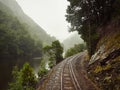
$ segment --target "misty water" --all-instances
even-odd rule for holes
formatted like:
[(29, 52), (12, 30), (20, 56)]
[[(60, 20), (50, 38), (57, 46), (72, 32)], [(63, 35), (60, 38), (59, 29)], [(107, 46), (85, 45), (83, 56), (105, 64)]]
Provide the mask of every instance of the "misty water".
[(34, 59), (36, 58), (32, 59), (26, 59), (28, 58), (20, 59), (21, 58), (17, 59), (13, 58), (10, 58), (6, 59), (0, 59), (0, 72), (1, 70), (0, 75), (0, 90), (6, 90), (8, 88), (8, 84), (12, 79), (12, 74), (11, 76), (13, 68), (15, 65), (19, 67), (23, 67), (22, 66), (25, 61), (29, 62), (32, 67), (33, 67), (37, 77), (37, 73), (39, 68), (40, 60), (40, 58)]

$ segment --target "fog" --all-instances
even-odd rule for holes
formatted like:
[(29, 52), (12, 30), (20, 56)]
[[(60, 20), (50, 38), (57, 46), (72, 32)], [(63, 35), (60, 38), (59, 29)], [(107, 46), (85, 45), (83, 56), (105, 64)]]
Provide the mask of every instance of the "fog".
[(19, 4), (25, 13), (29, 16), (38, 24), (49, 34), (53, 36), (54, 36), (61, 41), (62, 41), (70, 35), (70, 33), (68, 31), (68, 25), (69, 25), (65, 19), (66, 19), (65, 17), (67, 5), (68, 5), (70, 4), (66, 1), (68, 0), (16, 0)]

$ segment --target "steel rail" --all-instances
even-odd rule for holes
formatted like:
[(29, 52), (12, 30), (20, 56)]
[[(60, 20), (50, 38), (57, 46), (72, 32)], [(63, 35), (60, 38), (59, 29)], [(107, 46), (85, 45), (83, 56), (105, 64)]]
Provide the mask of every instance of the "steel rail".
[(73, 80), (74, 85), (76, 89), (77, 90), (82, 90), (79, 84), (74, 71), (73, 69), (72, 62), (73, 60), (78, 59), (79, 55), (76, 55), (74, 58), (69, 61), (69, 68), (71, 69), (69, 69), (71, 73), (70, 73)]
[(63, 84), (64, 76), (63, 75), (66, 64), (68, 63), (68, 68), (70, 75), (71, 80), (74, 86), (75, 90), (82, 90), (78, 82), (74, 71), (72, 65), (72, 61), (76, 59), (79, 59), (77, 58), (81, 55), (78, 54), (77, 55), (67, 58), (64, 65), (63, 66), (61, 73), (61, 90), (64, 90)]
[(66, 64), (69, 59), (70, 58), (67, 58), (63, 67), (61, 73), (61, 90), (63, 90), (63, 77), (64, 69)]

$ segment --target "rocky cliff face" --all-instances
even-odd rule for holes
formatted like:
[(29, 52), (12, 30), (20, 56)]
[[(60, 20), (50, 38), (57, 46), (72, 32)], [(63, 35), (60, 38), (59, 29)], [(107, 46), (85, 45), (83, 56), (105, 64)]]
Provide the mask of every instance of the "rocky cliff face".
[(90, 77), (94, 82), (98, 84), (99, 87), (103, 90), (120, 90), (120, 83), (119, 85), (120, 79), (120, 20), (115, 20), (101, 28), (98, 29), (101, 37), (97, 45), (96, 53), (92, 56), (90, 60), (88, 69), (88, 73)]

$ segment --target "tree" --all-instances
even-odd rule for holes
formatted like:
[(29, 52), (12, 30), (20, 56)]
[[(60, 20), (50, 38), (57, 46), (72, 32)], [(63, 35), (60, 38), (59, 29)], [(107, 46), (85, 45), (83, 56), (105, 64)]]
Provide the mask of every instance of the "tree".
[(4, 12), (0, 10), (0, 57), (20, 57), (18, 58), (23, 57), (31, 57), (40, 56), (38, 57), (42, 56), (42, 42), (39, 40), (35, 40), (32, 38), (27, 30), (29, 28), (26, 28), (26, 26), (18, 21), (19, 20), (14, 17), (9, 15), (8, 15)]
[[(63, 48), (58, 40), (54, 41), (53, 41), (51, 46), (46, 46), (43, 48), (44, 54), (43, 59), (44, 61), (47, 61), (44, 63), (49, 62), (49, 67), (51, 68), (61, 61), (63, 60), (63, 55), (62, 57), (63, 49)], [(44, 59), (46, 59), (46, 56), (48, 60), (49, 61), (45, 60)]]
[(7, 90), (22, 90), (23, 88), (21, 82), (22, 84), (20, 73), (17, 66), (15, 66), (12, 72), (13, 77), (13, 81), (9, 83), (9, 89)]
[(57, 40), (53, 42), (52, 43), (52, 48), (54, 52), (56, 61), (56, 63), (58, 63), (63, 60), (63, 55), (62, 57), (63, 52), (63, 48), (58, 40)]
[(120, 4), (119, 5), (115, 4), (116, 2), (120, 3), (120, 2), (117, 1), (119, 0), (68, 0), (70, 3), (69, 7), (68, 5), (66, 19), (69, 23), (71, 23), (70, 31), (78, 31), (81, 36), (86, 43), (87, 45), (88, 50), (90, 57), (95, 51), (96, 45), (99, 39), (99, 34), (97, 30), (98, 27), (105, 24), (111, 20), (112, 16), (115, 12), (119, 12), (116, 16), (120, 15), (120, 14), (119, 10), (114, 7), (118, 7)]
[(35, 75), (34, 75), (32, 67), (27, 63), (26, 62), (23, 66), (23, 68), (19, 71), (17, 67), (15, 67), (12, 73), (13, 75), (13, 82), (12, 82), (8, 85), (10, 86), (9, 90), (34, 90), (37, 82), (36, 79)]
[(65, 57), (69, 57), (76, 54), (81, 52), (85, 50), (86, 48), (85, 44), (75, 44), (77, 45), (73, 45), (75, 46), (67, 50), (66, 54), (65, 52)]
[(42, 76), (45, 76), (48, 72), (48, 71), (45, 67), (44, 65), (44, 67), (40, 67), (38, 74), (38, 75), (40, 79), (44, 77)]

